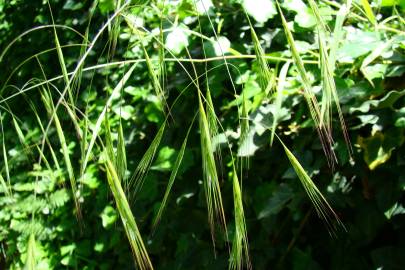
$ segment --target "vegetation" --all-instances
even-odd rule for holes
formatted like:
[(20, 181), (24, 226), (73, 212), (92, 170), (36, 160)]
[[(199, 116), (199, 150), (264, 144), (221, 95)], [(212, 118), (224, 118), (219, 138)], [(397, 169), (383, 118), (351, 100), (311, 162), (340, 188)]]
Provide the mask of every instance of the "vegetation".
[(366, 269), (401, 269), (404, 262), (404, 196), (405, 60), (405, 2), (400, 0), (307, 1), (299, 0), (175, 0), (127, 0), (56, 0), (48, 1), (0, 0), (0, 118), (1, 122), (0, 179), (0, 269)]

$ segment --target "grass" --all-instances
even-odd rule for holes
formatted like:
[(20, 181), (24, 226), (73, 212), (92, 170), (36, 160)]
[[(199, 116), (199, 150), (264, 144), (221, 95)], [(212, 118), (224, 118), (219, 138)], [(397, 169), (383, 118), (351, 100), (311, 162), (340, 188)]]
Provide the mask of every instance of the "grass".
[(133, 252), (134, 257), (137, 267), (142, 270), (147, 269), (153, 269), (153, 267), (147, 252), (134, 217), (131, 210), (130, 206), (127, 200), (121, 184), (121, 179), (119, 179), (116, 169), (112, 162), (106, 154), (106, 167), (108, 183), (112, 193), (126, 233)]
[(193, 126), (193, 124), (191, 124), (188, 130), (180, 149), (174, 164), (169, 178), (167, 187), (163, 198), (158, 211), (154, 219), (153, 224), (153, 231), (155, 230), (161, 219), (163, 212), (166, 207), (170, 193), (176, 178), (179, 169), (182, 163), (187, 144), (188, 138), (191, 130)]
[(106, 113), (109, 107), (112, 102), (114, 96), (120, 93), (125, 84), (130, 77), (136, 66), (136, 64), (133, 64), (128, 70), (113, 90), (97, 120), (92, 132), (89, 144), (88, 145), (87, 150), (84, 155), (81, 170), (81, 175), (83, 175), (86, 169), (93, 147), (101, 129), (101, 126), (105, 118)]
[(37, 268), (36, 263), (36, 252), (35, 248), (36, 244), (35, 236), (34, 234), (30, 234), (27, 246), (27, 255), (26, 262), (24, 268), (24, 270), (34, 270)]
[(207, 118), (207, 113), (204, 107), (202, 99), (202, 94), (200, 93), (198, 98), (200, 139), (201, 143), (202, 166), (203, 170), (203, 183), (206, 197), (208, 212), (208, 221), (210, 226), (213, 242), (215, 243), (214, 237), (215, 233), (215, 224), (218, 224), (226, 232), (227, 230), (221, 192), (213, 150), (212, 147), (212, 135), (210, 131), (210, 123), (217, 120), (212, 118), (212, 113), (208, 114), (209, 118)]
[[(167, 88), (167, 64), (175, 62), (186, 73), (195, 89), (195, 116), (189, 125), (170, 173), (162, 201), (152, 223), (153, 231), (162, 218), (189, 143), (189, 136), (194, 130), (194, 120), (198, 115), (198, 128), (202, 165), (203, 179), (208, 221), (214, 246), (217, 226), (228, 238), (227, 216), (225, 212), (218, 166), (224, 161), (213, 148), (213, 138), (226, 129), (221, 125), (221, 116), (217, 115), (215, 102), (208, 79), (207, 63), (221, 60), (226, 69), (226, 75), (236, 96), (237, 92), (228, 60), (256, 59), (259, 67), (259, 83), (266, 96), (272, 95), (276, 108), (270, 134), (270, 146), (277, 137), (286, 155), (320, 218), (326, 221), (327, 228), (334, 232), (336, 224), (342, 225), (338, 216), (296, 158), (283, 142), (277, 133), (287, 75), (291, 67), (297, 70), (307, 106), (320, 138), (327, 160), (331, 167), (336, 161), (332, 136), (333, 106), (335, 106), (347, 145), (351, 151), (350, 141), (340, 105), (334, 79), (337, 54), (337, 50), (343, 38), (343, 23), (350, 14), (350, 1), (345, 5), (339, 6), (334, 31), (329, 31), (314, 0), (308, 1), (317, 21), (317, 38), (319, 57), (315, 59), (302, 59), (288, 23), (278, 2), (277, 7), (292, 57), (272, 56), (265, 53), (258, 36), (246, 12), (255, 54), (224, 55), (208, 58), (202, 45), (204, 58), (194, 58), (187, 48), (188, 58), (178, 58), (164, 45), (164, 16), (162, 12), (158, 34), (134, 25), (127, 15), (129, 2), (119, 1), (113, 14), (89, 41), (90, 22), (82, 38), (82, 44), (60, 44), (57, 29), (77, 30), (55, 24), (37, 27), (25, 32), (7, 46), (0, 56), (0, 63), (17, 40), (36, 31), (52, 27), (55, 47), (41, 52), (25, 60), (13, 71), (1, 88), (1, 95), (10, 87), (8, 83), (16, 72), (32, 59), (39, 59), (40, 55), (56, 52), (61, 72), (58, 76), (41, 80), (1, 99), (0, 104), (6, 104), (11, 100), (39, 89), (43, 105), (31, 105), (33, 112), (37, 106), (43, 106), (50, 117), (48, 124), (44, 126), (38, 112), (34, 113), (42, 133), (42, 144), (35, 145), (41, 160), (50, 169), (55, 166), (57, 170), (65, 169), (71, 186), (75, 206), (80, 217), (80, 203), (77, 198), (78, 188), (77, 180), (83, 177), (89, 164), (102, 154), (107, 181), (132, 250), (135, 262), (139, 269), (154, 269), (147, 251), (129, 202), (129, 198), (136, 198), (142, 190), (143, 184), (161, 144), (166, 129), (170, 128), (170, 113), (182, 92), (170, 106)], [(123, 89), (135, 74), (136, 67), (145, 64), (151, 85), (164, 107), (164, 119), (150, 144), (134, 170), (131, 177), (126, 177), (129, 171), (124, 130), (120, 115), (115, 144), (110, 124), (111, 116), (110, 111), (116, 96), (122, 97)], [(238, 167), (232, 154), (231, 141), (226, 141), (231, 159), (228, 166), (231, 170), (234, 228), (229, 264), (230, 269), (252, 268), (249, 254), (248, 231), (243, 204), (242, 171), (250, 169), (247, 160)], [(105, 101), (94, 123), (88, 118), (90, 107), (88, 103), (82, 113), (77, 107), (77, 97), (81, 90), (83, 74), (90, 71), (106, 70), (115, 66), (126, 71)], [(110, 30), (108, 59), (112, 59), (119, 45), (118, 38), (121, 32), (120, 18), (124, 18), (137, 40), (143, 58), (104, 63), (85, 67), (85, 62), (106, 30)], [(80, 140), (80, 169), (78, 178), (74, 168), (78, 165), (71, 157), (67, 133), (60, 118), (60, 104), (65, 108)], [(240, 138), (242, 142), (248, 135), (250, 127), (248, 100), (243, 93), (241, 106), (237, 111), (237, 121), (240, 126)], [(2, 147), (5, 179), (0, 173), (0, 184), (8, 196), (11, 192), (11, 175), (4, 138), (3, 118), (0, 114), (3, 143)], [(322, 100), (319, 104), (305, 65), (318, 65), (322, 76)], [(64, 52), (69, 47), (80, 47), (79, 59), (72, 72), (69, 71)], [(32, 155), (18, 120), (12, 115), (12, 123), (18, 138), (28, 156)], [(28, 244), (27, 269), (35, 268), (35, 236), (31, 235)], [(55, 129), (64, 163), (58, 161), (58, 154), (48, 137), (52, 124)], [(386, 47), (378, 48), (363, 60), (363, 68), (378, 58)], [(361, 0), (368, 21), (376, 24), (375, 16), (367, 0)], [(146, 39), (154, 40), (157, 45), (158, 58), (150, 57), (154, 50), (144, 45)], [(197, 32), (201, 40), (218, 40), (218, 34), (207, 11), (214, 38), (210, 39)], [(279, 72), (270, 68), (269, 63), (283, 63)], [(45, 144), (52, 155), (52, 163), (44, 153)], [(51, 84), (63, 81), (63, 91)], [(200, 74), (197, 64), (205, 64), (205, 70)], [(187, 69), (188, 64), (192, 66), (194, 74)], [(205, 79), (205, 84), (200, 83), (201, 78)], [(95, 3), (90, 18), (95, 10)]]
[(48, 109), (48, 113), (54, 116), (54, 122), (62, 150), (63, 155), (66, 168), (68, 173), (68, 177), (71, 185), (73, 197), (77, 213), (78, 218), (81, 219), (81, 214), (80, 205), (77, 199), (77, 186), (76, 179), (70, 156), (70, 153), (66, 139), (64, 131), (63, 131), (61, 123), (58, 116), (55, 112), (55, 108), (50, 92), (44, 90), (41, 94), (42, 99), (44, 103), (44, 106)]
[(232, 244), (230, 263), (229, 268), (232, 269), (243, 269), (245, 264), (247, 269), (252, 269), (249, 254), (249, 248), (246, 224), (243, 205), (242, 194), (242, 190), (240, 186), (239, 181), (235, 168), (232, 174), (234, 209), (234, 215), (235, 227), (234, 238)]
[(344, 228), (344, 226), (337, 214), (334, 211), (325, 198), (311, 179), (297, 159), (281, 140), (280, 138), (279, 140), (292, 166), (307, 194), (314, 206), (318, 215), (326, 224), (331, 234), (335, 234), (338, 225)]
[(161, 141), (166, 127), (166, 120), (161, 126), (158, 131), (156, 135), (143, 156), (135, 170), (131, 178), (127, 184), (127, 189), (131, 191), (133, 187), (133, 191), (134, 196), (139, 192), (143, 185), (147, 172), (148, 172)]
[(2, 175), (2, 171), (0, 174), (0, 182), (3, 187), (3, 191), (4, 190), (6, 195), (9, 196), (10, 196), (12, 192), (11, 185), (10, 175), (10, 171), (8, 163), (8, 155), (6, 150), (5, 141), (5, 137), (3, 125), (3, 117), (0, 111), (0, 122), (2, 137), (2, 146), (3, 158), (4, 168), (6, 176), (7, 182), (5, 180)]

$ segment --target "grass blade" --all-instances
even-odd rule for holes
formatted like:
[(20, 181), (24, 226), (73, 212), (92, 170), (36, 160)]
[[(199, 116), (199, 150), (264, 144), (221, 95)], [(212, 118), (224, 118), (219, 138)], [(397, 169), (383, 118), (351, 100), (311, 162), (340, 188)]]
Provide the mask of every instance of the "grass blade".
[(77, 190), (76, 179), (74, 174), (74, 170), (71, 162), (70, 155), (65, 136), (58, 116), (55, 109), (50, 93), (47, 93), (45, 90), (40, 93), (46, 108), (48, 108), (48, 114), (53, 115), (53, 119), (59, 140), (61, 146), (64, 159), (68, 175), (72, 190), (73, 196), (74, 201), (77, 212), (78, 219), (81, 220), (81, 212), (80, 205), (77, 198)]
[(232, 244), (232, 248), (229, 269), (235, 269), (239, 270), (243, 269), (243, 261), (248, 269), (252, 268), (250, 261), (249, 254), (249, 247), (248, 242), (246, 225), (243, 207), (241, 188), (239, 182), (236, 171), (234, 169), (233, 174), (233, 196), (234, 204), (235, 226), (235, 231), (234, 238)]
[(3, 127), (3, 117), (0, 111), (0, 121), (2, 137), (2, 144), (3, 158), (5, 170), (6, 175), (7, 183), (6, 182), (1, 174), (0, 175), (0, 181), (4, 188), (6, 195), (11, 196), (12, 194), (11, 184), (9, 168), (8, 161), (8, 155), (6, 150), (5, 141), (5, 135)]
[[(140, 31), (134, 23), (129, 18), (125, 17), (125, 19), (127, 23), (130, 28), (137, 36), (140, 41), (140, 44), (143, 50), (145, 58), (145, 61), (149, 72), (149, 76), (152, 82), (153, 87), (155, 91), (156, 96), (161, 100), (163, 104), (163, 108), (167, 108), (169, 111), (169, 107), (167, 103), (164, 89), (161, 84), (159, 79), (162, 74), (164, 77), (164, 68), (163, 71), (159, 65), (160, 72), (156, 72), (155, 67), (144, 45), (144, 41), (142, 33)], [(159, 42), (159, 46), (162, 47), (159, 51), (159, 61), (161, 61), (162, 53), (163, 44)]]
[(274, 138), (274, 134), (275, 134), (278, 122), (279, 114), (278, 112), (280, 112), (282, 107), (283, 93), (286, 78), (288, 70), (289, 70), (290, 63), (289, 61), (285, 63), (281, 69), (278, 79), (277, 90), (275, 94), (276, 95), (275, 102), (275, 112), (273, 116), (273, 122), (271, 130), (270, 143), (271, 146), (273, 143)]
[(316, 125), (319, 125), (319, 114), (320, 116), (318, 104), (314, 95), (311, 89), (311, 84), (307, 76), (307, 73), (302, 60), (296, 47), (295, 42), (286, 20), (278, 3), (277, 5), (286, 37), (293, 57), (294, 63), (298, 71), (305, 93), (305, 97), (309, 106), (311, 114)]
[(349, 14), (351, 5), (351, 0), (348, 0), (347, 3), (342, 5), (339, 10), (336, 16), (335, 25), (333, 33), (332, 40), (329, 45), (329, 64), (332, 69), (332, 73), (334, 73), (336, 64), (336, 56), (338, 48), (343, 39), (343, 24), (345, 20), (347, 15)]
[(1, 174), (0, 172), (0, 183), (3, 189), (5, 194), (7, 195), (5, 196), (11, 196), (11, 192), (9, 191), (11, 191), (10, 184), (7, 184), (5, 180)]
[[(45, 130), (41, 120), (41, 118), (38, 113), (36, 108), (31, 100), (27, 97), (26, 99), (30, 106), (32, 111), (33, 111), (35, 117), (41, 130), (44, 135), (45, 142), (48, 146), (51, 155), (57, 171), (61, 171), (61, 166), (60, 168), (59, 162), (54, 151), (51, 143), (49, 139), (45, 134)], [(46, 161), (45, 155), (43, 155), (43, 148), (41, 151), (41, 149), (37, 144), (37, 149), (40, 155), (42, 160)], [(46, 164), (49, 170), (52, 171), (52, 170), (48, 162), (48, 164)], [(43, 91), (45, 91), (45, 88), (43, 88)], [(50, 108), (47, 110), (50, 111)]]
[(116, 161), (116, 165), (117, 171), (119, 178), (124, 180), (125, 179), (125, 175), (127, 168), (126, 152), (125, 145), (124, 133), (123, 132), (122, 124), (120, 121), (118, 129), (118, 137)]
[(74, 100), (72, 90), (70, 86), (70, 82), (69, 79), (66, 65), (64, 59), (64, 57), (60, 44), (56, 30), (56, 28), (54, 28), (54, 35), (57, 52), (58, 57), (62, 71), (63, 78), (65, 82), (68, 94), (69, 101), (73, 107), (74, 104)]
[(152, 225), (153, 231), (154, 231), (161, 219), (162, 214), (166, 207), (168, 198), (175, 180), (182, 161), (183, 159), (187, 143), (189, 134), (193, 125), (193, 123), (192, 122), (183, 141), (182, 145), (178, 154), (171, 173), (165, 193), (159, 209), (157, 214), (153, 222), (153, 227)]
[[(321, 71), (323, 95), (322, 98), (322, 102), (320, 124), (326, 128), (328, 134), (332, 134), (332, 103), (334, 102), (336, 106), (340, 123), (349, 154), (352, 155), (352, 150), (350, 141), (340, 104), (337, 92), (333, 73), (335, 69), (335, 58), (331, 59), (330, 58), (327, 47), (327, 43), (328, 31), (325, 23), (314, 0), (309, 0), (310, 6), (315, 15), (317, 23), (319, 54), (319, 62)], [(337, 29), (342, 26), (337, 25), (335, 29), (339, 36), (341, 30)], [(335, 39), (336, 44), (341, 40)], [(340, 20), (344, 20), (341, 17)]]
[(253, 41), (256, 58), (258, 62), (260, 70), (259, 82), (263, 92), (264, 90), (267, 96), (272, 89), (273, 89), (275, 82), (275, 78), (268, 65), (265, 57), (265, 53), (262, 47), (255, 31), (251, 23), (249, 16), (245, 10), (244, 10), (246, 17), (248, 21), (251, 32), (251, 36)]
[(81, 175), (83, 175), (87, 166), (88, 160), (89, 162), (91, 152), (97, 137), (100, 131), (101, 125), (105, 118), (105, 113), (106, 115), (107, 110), (111, 104), (114, 96), (117, 96), (127, 81), (129, 79), (137, 64), (136, 63), (131, 66), (131, 67), (125, 74), (113, 90), (104, 107), (101, 113), (98, 118), (96, 123), (93, 129), (92, 135), (86, 152), (85, 154), (82, 162)]
[(25, 139), (25, 137), (23, 133), (17, 120), (13, 114), (12, 117), (13, 125), (18, 137), (18, 139), (23, 148), (24, 153), (29, 160), (33, 159), (31, 154), (32, 154), (30, 146), (27, 143)]
[(142, 270), (146, 270), (153, 269), (153, 267), (147, 252), (138, 228), (135, 219), (133, 215), (126, 197), (121, 185), (121, 182), (118, 176), (116, 169), (107, 154), (106, 167), (108, 183), (112, 192), (120, 216), (132, 250), (134, 258), (138, 268)]
[(208, 218), (212, 239), (215, 247), (215, 241), (214, 237), (215, 229), (215, 225), (218, 219), (218, 224), (226, 231), (226, 224), (224, 211), (222, 202), (222, 198), (216, 167), (212, 146), (211, 136), (209, 127), (209, 123), (214, 120), (207, 120), (207, 115), (204, 109), (201, 96), (201, 92), (199, 92), (199, 122), (201, 146), (202, 160), (203, 164), (204, 188), (206, 197), (208, 212)]
[(150, 77), (152, 81), (152, 84), (155, 90), (156, 96), (163, 102), (164, 108), (168, 108), (168, 105), (167, 105), (164, 91), (161, 85), (157, 74), (156, 73), (153, 63), (149, 56), (145, 47), (143, 47), (145, 58)]
[(368, 1), (369, 0), (360, 0), (361, 3), (365, 13), (367, 17), (372, 24), (375, 24), (376, 22), (376, 20), (374, 14), (370, 5)]
[(105, 115), (104, 123), (105, 133), (105, 149), (113, 164), (116, 164), (115, 152), (114, 151), (113, 142), (110, 125), (109, 122), (108, 111)]
[(291, 164), (306, 192), (313, 204), (319, 217), (324, 220), (327, 226), (330, 233), (334, 233), (336, 229), (335, 222), (339, 225), (344, 226), (337, 215), (309, 176), (296, 158), (292, 153), (285, 145), (280, 138), (278, 138)]
[(207, 101), (206, 106), (207, 118), (209, 122), (208, 123), (211, 136), (216, 136), (218, 133), (218, 125), (217, 125), (215, 109), (212, 99), (211, 94), (208, 83), (207, 82), (207, 86), (206, 101)]
[(308, 105), (311, 116), (315, 124), (325, 154), (328, 162), (329, 166), (333, 167), (333, 163), (337, 160), (332, 148), (333, 141), (331, 135), (327, 129), (322, 125), (320, 120), (321, 116), (321, 113), (318, 102), (311, 88), (311, 84), (307, 76), (307, 73), (302, 60), (296, 47), (295, 42), (286, 20), (284, 16), (278, 1), (276, 1), (277, 7), (279, 12), (286, 37), (293, 57), (294, 63), (296, 67), (300, 77), (302, 85), (304, 89), (304, 96)]
[[(51, 7), (49, 2), (48, 0), (48, 4), (51, 16), (52, 24), (53, 22), (54, 27), (53, 29), (56, 48), (57, 53), (59, 62), (62, 70), (62, 73), (65, 84), (65, 88), (68, 94), (68, 96), (70, 104), (66, 104), (66, 106), (68, 113), (71, 117), (73, 123), (76, 129), (78, 136), (80, 133), (80, 128), (77, 121), (77, 117), (74, 109), (71, 108), (71, 105), (73, 108), (75, 103), (74, 99), (73, 90), (71, 86), (71, 82), (69, 79), (69, 77), (63, 54), (62, 48), (60, 44), (55, 25)], [(40, 63), (39, 64), (44, 75), (44, 72)], [(37, 59), (39, 63), (39, 58), (37, 58)], [(79, 76), (81, 75), (80, 73)]]
[(23, 269), (26, 270), (34, 270), (37, 268), (36, 265), (36, 242), (34, 234), (31, 233), (29, 237), (27, 249), (27, 256), (25, 264)]
[(163, 136), (166, 125), (166, 120), (161, 126), (155, 137), (142, 158), (130, 180), (128, 181), (127, 186), (128, 191), (134, 184), (135, 186), (133, 194), (134, 197), (138, 191), (142, 188), (145, 178), (146, 174), (148, 171), (152, 163), (154, 157), (160, 144), (160, 142)]

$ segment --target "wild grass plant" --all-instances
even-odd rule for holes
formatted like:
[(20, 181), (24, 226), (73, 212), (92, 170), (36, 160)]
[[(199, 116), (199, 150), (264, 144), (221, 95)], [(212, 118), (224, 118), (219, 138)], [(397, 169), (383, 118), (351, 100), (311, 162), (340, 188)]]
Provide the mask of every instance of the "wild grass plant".
[[(245, 213), (253, 211), (245, 206), (251, 199), (244, 195), (245, 185), (256, 174), (250, 168), (257, 147), (254, 141), (258, 134), (266, 136), (266, 152), (275, 150), (288, 161), (319, 217), (326, 225), (325, 230), (333, 235), (346, 228), (328, 198), (296, 155), (300, 150), (290, 143), (289, 136), (294, 136), (294, 129), (286, 130), (282, 122), (290, 118), (285, 112), (300, 102), (306, 102), (305, 126), (318, 135), (311, 138), (322, 147), (330, 176), (339, 168), (339, 157), (353, 155), (353, 146), (335, 78), (350, 71), (341, 60), (348, 24), (358, 23), (375, 30), (376, 35), (385, 36), (389, 41), (367, 52), (359, 69), (372, 84), (376, 76), (370, 65), (381, 59), (387, 50), (404, 46), (403, 18), (396, 6), (392, 7), (393, 15), (385, 20), (375, 14), (378, 10), (375, 3), (366, 0), (340, 3), (331, 1), (298, 1), (314, 25), (308, 26), (291, 16), (291, 1), (265, 1), (275, 14), (267, 17), (279, 22), (276, 36), (285, 41), (284, 51), (277, 53), (263, 41), (261, 15), (252, 13), (251, 1), (230, 1), (237, 8), (234, 15), (245, 22), (244, 32), (248, 37), (245, 46), (236, 46), (223, 36), (222, 28), (228, 23), (213, 11), (229, 1), (117, 1), (94, 1), (91, 5), (68, 0), (70, 5), (86, 5), (88, 12), (85, 29), (77, 30), (70, 25), (58, 25), (54, 3), (45, 1), (50, 23), (27, 30), (12, 41), (2, 46), (0, 65), (4, 66), (17, 43), (38, 32), (47, 34), (52, 40), (50, 48), (38, 48), (36, 53), (25, 58), (12, 69), (6, 69), (0, 92), (2, 145), (1, 196), (10, 199), (2, 201), (2, 206), (13, 203), (20, 198), (21, 184), (27, 185), (23, 190), (32, 194), (35, 208), (23, 210), (27, 228), (21, 235), (20, 259), (11, 259), (7, 263), (11, 268), (42, 269), (59, 267), (58, 263), (46, 258), (40, 243), (55, 238), (55, 234), (42, 228), (47, 219), (41, 216), (45, 210), (54, 212), (71, 199), (78, 232), (86, 229), (87, 200), (91, 201), (101, 183), (109, 188), (105, 200), (111, 199), (114, 203), (111, 210), (122, 221), (113, 225), (124, 229), (136, 269), (153, 269), (154, 255), (149, 253), (149, 241), (160, 236), (159, 229), (165, 219), (180, 219), (187, 224), (188, 217), (169, 216), (166, 212), (177, 205), (172, 194), (179, 184), (191, 152), (199, 153), (193, 157), (200, 162), (200, 173), (187, 180), (202, 191), (214, 258), (217, 249), (228, 254), (228, 269), (251, 269), (255, 264), (249, 248), (256, 244), (248, 241), (252, 232)], [(145, 198), (153, 178), (148, 176), (157, 173), (164, 192), (153, 198)], [(306, 47), (295, 38), (307, 26), (315, 43)], [(71, 262), (72, 251), (65, 251), (62, 265), (80, 268), (80, 262)], [(136, 206), (149, 199), (156, 203), (141, 211)], [(171, 141), (178, 141), (178, 150), (166, 149)], [(20, 80), (22, 70), (29, 79), (25, 82)], [(334, 125), (340, 126), (342, 133), (335, 133)], [(59, 190), (70, 191), (52, 197)], [(75, 41), (66, 40), (65, 32)], [(251, 91), (247, 86), (258, 85)], [(11, 149), (19, 153), (10, 155)], [(263, 113), (267, 107), (270, 113)]]

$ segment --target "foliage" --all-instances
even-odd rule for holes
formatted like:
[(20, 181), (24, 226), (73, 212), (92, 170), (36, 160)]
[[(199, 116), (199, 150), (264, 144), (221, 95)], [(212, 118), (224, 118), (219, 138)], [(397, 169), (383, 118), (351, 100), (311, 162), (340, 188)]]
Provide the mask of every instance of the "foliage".
[(0, 180), (0, 269), (189, 269), (270, 269), (401, 269), (404, 263), (404, 179), (405, 79), (405, 7), (403, 1), (223, 0), (136, 1), (108, 0), (93, 1), (65, 0), (42, 1), (0, 1), (0, 117), (1, 121)]

